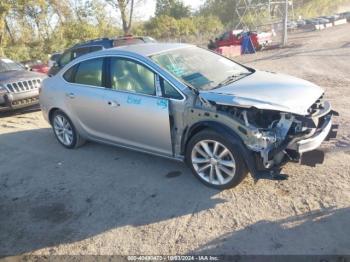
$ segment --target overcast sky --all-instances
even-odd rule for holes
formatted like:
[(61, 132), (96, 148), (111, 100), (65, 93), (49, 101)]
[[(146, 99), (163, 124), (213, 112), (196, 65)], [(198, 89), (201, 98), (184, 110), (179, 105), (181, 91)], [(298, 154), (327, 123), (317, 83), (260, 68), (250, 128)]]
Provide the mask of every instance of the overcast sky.
[[(154, 16), (155, 8), (156, 4), (156, 0), (145, 0), (145, 3), (138, 7), (136, 11), (136, 15), (138, 19), (146, 20), (147, 19), (152, 16)], [(202, 4), (203, 0), (183, 0), (183, 2), (187, 5), (191, 6), (192, 9), (196, 10)]]

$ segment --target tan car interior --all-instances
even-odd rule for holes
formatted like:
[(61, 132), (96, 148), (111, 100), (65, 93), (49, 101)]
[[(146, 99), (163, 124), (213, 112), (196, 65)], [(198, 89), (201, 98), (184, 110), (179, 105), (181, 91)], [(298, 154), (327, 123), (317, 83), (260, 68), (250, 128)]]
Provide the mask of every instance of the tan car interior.
[(155, 74), (144, 66), (128, 60), (122, 59), (112, 59), (111, 64), (111, 77), (112, 75), (111, 83), (112, 89), (150, 95), (155, 95)]

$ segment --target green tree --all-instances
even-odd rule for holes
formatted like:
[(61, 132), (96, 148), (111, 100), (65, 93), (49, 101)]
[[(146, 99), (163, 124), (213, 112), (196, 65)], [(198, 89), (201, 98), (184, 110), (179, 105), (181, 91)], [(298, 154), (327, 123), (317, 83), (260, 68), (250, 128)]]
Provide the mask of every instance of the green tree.
[(156, 5), (156, 9), (155, 14), (157, 17), (160, 16), (169, 16), (178, 19), (182, 18), (189, 17), (191, 16), (191, 12), (190, 7), (185, 5), (182, 0), (157, 0)]
[(202, 6), (201, 7), (199, 13), (199, 15), (206, 16), (210, 16), (210, 15), (218, 17), (224, 25), (232, 24), (236, 22), (237, 20), (237, 15), (235, 11), (236, 5), (238, 1), (236, 0), (206, 0)]
[(107, 2), (108, 3), (113, 6), (116, 10), (119, 10), (121, 17), (122, 22), (122, 26), (124, 33), (124, 35), (128, 35), (130, 32), (132, 25), (133, 14), (134, 8), (134, 4), (135, 4), (134, 0), (106, 0)]
[(208, 16), (195, 16), (194, 19), (194, 25), (196, 29), (196, 34), (199, 35), (204, 35), (208, 36), (208, 38), (212, 37), (223, 31), (224, 26), (218, 17), (211, 15)]
[(4, 38), (5, 30), (8, 26), (7, 27), (7, 22), (6, 18), (7, 16), (14, 4), (13, 3), (11, 0), (1, 0), (0, 3), (0, 56), (3, 56), (4, 53), (3, 48)]
[(164, 39), (166, 38), (170, 38), (178, 36), (179, 30), (177, 21), (175, 18), (167, 16), (161, 16), (153, 18), (145, 24), (145, 29), (148, 33), (150, 35), (156, 38)]

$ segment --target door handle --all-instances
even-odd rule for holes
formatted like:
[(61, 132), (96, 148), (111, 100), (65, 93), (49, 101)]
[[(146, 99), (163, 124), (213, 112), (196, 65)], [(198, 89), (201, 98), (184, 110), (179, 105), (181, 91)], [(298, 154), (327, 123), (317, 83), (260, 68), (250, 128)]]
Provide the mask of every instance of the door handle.
[(112, 107), (118, 107), (121, 105), (116, 101), (108, 101), (107, 104)]
[(66, 96), (72, 99), (76, 98), (75, 97), (75, 94), (73, 93), (66, 93)]

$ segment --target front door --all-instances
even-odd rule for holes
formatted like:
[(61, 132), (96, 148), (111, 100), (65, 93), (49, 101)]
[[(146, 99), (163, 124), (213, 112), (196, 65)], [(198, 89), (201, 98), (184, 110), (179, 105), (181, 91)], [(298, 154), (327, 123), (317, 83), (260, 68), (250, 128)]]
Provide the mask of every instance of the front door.
[(108, 127), (106, 130), (106, 134), (110, 140), (127, 145), (171, 156), (172, 153), (172, 146), (170, 133), (169, 110), (168, 100), (166, 99), (154, 96), (148, 96), (137, 94), (132, 94), (124, 92), (109, 90), (109, 94), (106, 97), (106, 109), (104, 118)]
[(102, 68), (106, 68), (103, 64), (103, 59), (94, 59), (81, 62), (78, 66), (74, 78), (67, 91), (67, 100), (79, 123), (89, 135), (91, 137), (97, 140), (116, 143), (121, 145), (172, 156), (172, 146), (170, 130), (169, 111), (169, 104), (168, 99), (156, 96), (155, 85), (155, 74), (150, 70), (144, 66), (131, 60), (111, 58), (110, 65), (110, 77), (109, 82), (110, 88), (103, 88), (104, 76), (101, 72)]
[(108, 135), (115, 137), (120, 142), (136, 147), (168, 155), (172, 155), (172, 147), (170, 130), (169, 111), (169, 100), (156, 95), (155, 78), (155, 74), (147, 67), (133, 60), (114, 57), (110, 59), (110, 90), (106, 91), (107, 103), (108, 109), (106, 113), (108, 120)]

